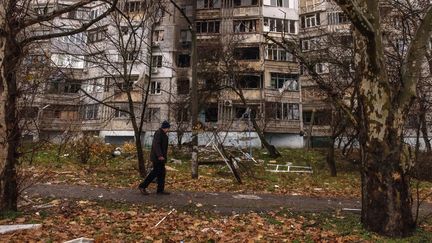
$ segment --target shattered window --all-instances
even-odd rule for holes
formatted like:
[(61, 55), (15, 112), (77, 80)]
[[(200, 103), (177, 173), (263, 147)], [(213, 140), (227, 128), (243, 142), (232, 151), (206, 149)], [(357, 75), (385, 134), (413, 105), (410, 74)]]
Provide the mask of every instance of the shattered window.
[(236, 33), (243, 33), (252, 32), (256, 32), (256, 29), (258, 20), (237, 20), (239, 21), (234, 21), (234, 30), (232, 30)]
[(261, 78), (260, 76), (256, 75), (241, 75), (237, 83), (238, 88), (249, 89), (256, 89), (260, 88)]
[(190, 55), (188, 54), (180, 54), (178, 57), (178, 67), (190, 67)]
[(186, 108), (180, 108), (177, 112), (177, 116), (176, 118), (177, 122), (188, 122), (190, 119), (189, 114), (189, 110)]
[(207, 20), (203, 21), (197, 21), (196, 24), (196, 29), (197, 33), (220, 33), (220, 21), (218, 20)]
[(158, 68), (162, 67), (162, 56), (160, 55), (156, 55), (152, 57), (152, 67), (160, 67)]
[(145, 112), (145, 121), (148, 122), (160, 122), (160, 108), (147, 108)]
[(217, 104), (213, 105), (212, 105), (205, 110), (205, 121), (208, 122), (217, 122), (218, 120), (218, 109)]
[(282, 89), (292, 91), (298, 91), (299, 87), (298, 82), (298, 74), (294, 74), (276, 73), (271, 73), (271, 88), (276, 89)]
[(259, 60), (260, 58), (260, 52), (259, 47), (246, 47), (244, 48), (235, 48), (234, 53), (235, 58), (238, 60)]
[(189, 94), (190, 84), (189, 79), (178, 79), (177, 82), (177, 93), (180, 95)]

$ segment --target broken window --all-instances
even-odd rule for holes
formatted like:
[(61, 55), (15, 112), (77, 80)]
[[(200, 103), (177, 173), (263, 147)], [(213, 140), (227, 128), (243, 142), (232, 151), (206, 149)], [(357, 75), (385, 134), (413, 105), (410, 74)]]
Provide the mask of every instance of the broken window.
[(346, 14), (342, 12), (331, 12), (327, 13), (328, 20), (328, 24), (331, 25), (345, 24), (349, 23), (349, 20)]
[(295, 61), (294, 56), (283, 48), (275, 44), (272, 44), (267, 46), (266, 60), (281, 61)]
[(228, 104), (223, 104), (222, 109), (221, 115), (223, 120), (232, 120), (232, 112), (233, 110), (232, 103), (226, 103)]
[(259, 47), (245, 47), (243, 48), (235, 48), (234, 53), (235, 58), (238, 60), (259, 60), (260, 58), (260, 51)]
[(219, 0), (204, 0), (204, 8), (210, 9), (214, 8), (214, 2)]
[(264, 18), (264, 26), (268, 27), (267, 28), (267, 31), (274, 32), (280, 32), (296, 34), (296, 29), (295, 24), (296, 26), (296, 21), (294, 20), (278, 19), (272, 18)]
[(260, 110), (259, 105), (248, 105), (248, 107), (240, 106), (235, 107), (236, 117), (236, 118), (240, 119), (248, 119), (250, 115), (253, 119), (258, 118), (257, 115), (257, 114), (261, 113), (258, 111)]
[(177, 93), (180, 95), (185, 95), (189, 94), (190, 86), (190, 84), (189, 79), (177, 79)]
[(133, 13), (135, 12), (139, 12), (143, 10), (145, 10), (146, 7), (145, 2), (141, 1), (133, 1), (129, 2), (125, 2), (124, 9), (125, 12)]
[(187, 108), (183, 107), (183, 108), (178, 109), (176, 116), (176, 121), (179, 122), (188, 122), (190, 119), (189, 114), (189, 110)]
[(210, 105), (205, 111), (205, 121), (208, 122), (217, 122), (218, 120), (218, 107), (215, 103), (214, 105)]
[(266, 102), (266, 116), (268, 119), (285, 120), (299, 120), (300, 118), (299, 108), (299, 104), (293, 103), (288, 103), (270, 102)]
[(161, 83), (156, 81), (152, 81), (150, 84), (150, 94), (161, 94)]
[(36, 119), (38, 117), (38, 113), (39, 109), (38, 107), (22, 107), (19, 112), (21, 117), (25, 119)]
[(299, 108), (299, 104), (289, 103), (283, 103), (283, 119), (286, 120), (298, 120), (300, 119)]
[[(258, 0), (234, 0), (233, 3), (233, 4), (235, 7), (244, 6), (257, 6), (258, 4)], [(225, 5), (228, 6), (227, 2)]]
[(104, 92), (109, 92), (111, 84), (116, 82), (115, 81), (113, 78), (109, 77), (105, 77), (104, 82)]
[(217, 81), (214, 79), (206, 79), (204, 83), (206, 91), (207, 90), (211, 90), (215, 91), (215, 90), (219, 89), (219, 85)]
[(160, 122), (160, 108), (147, 108), (145, 112), (145, 121), (148, 122)]
[(134, 61), (138, 60), (139, 56), (140, 56), (140, 52), (138, 51), (129, 51), (125, 53), (125, 61)]
[(294, 74), (276, 73), (271, 73), (271, 88), (276, 89), (283, 89), (291, 91), (298, 91), (299, 87), (298, 80), (298, 74)]
[(234, 25), (233, 26), (234, 30), (232, 30), (236, 33), (243, 33), (252, 32), (256, 32), (256, 29), (258, 20), (254, 19), (255, 20), (240, 20), (234, 21)]
[(184, 43), (185, 42), (191, 42), (191, 38), (192, 39), (190, 30), (186, 29), (184, 30), (180, 30), (180, 42)]
[(117, 108), (119, 108), (115, 110), (114, 115), (115, 118), (129, 118), (129, 113), (125, 111), (129, 111), (129, 104), (127, 103), (121, 103), (113, 105), (113, 106)]
[(238, 80), (237, 85), (238, 88), (247, 89), (256, 89), (260, 88), (261, 81), (261, 77), (257, 75), (241, 75)]
[(179, 54), (178, 59), (178, 61), (177, 66), (180, 67), (190, 67), (190, 55), (188, 54)]
[(197, 21), (196, 24), (196, 29), (197, 33), (220, 33), (220, 20), (206, 20), (204, 21)]
[(99, 104), (88, 104), (90, 105), (85, 105), (82, 107), (81, 108), (81, 116), (83, 120), (93, 120), (98, 119), (98, 116)]
[(282, 119), (282, 103), (274, 102), (266, 102), (265, 105), (265, 110), (266, 118), (270, 119), (274, 119), (278, 120)]
[(78, 93), (78, 91), (79, 91), (81, 87), (81, 83), (79, 82), (66, 82), (64, 86), (64, 93)]
[(88, 35), (87, 40), (88, 43), (93, 43), (101, 41), (105, 39), (107, 34), (108, 29), (105, 27), (101, 28), (100, 28), (88, 31)]
[(162, 55), (154, 55), (152, 58), (152, 65), (153, 69), (154, 67), (158, 67), (158, 68), (162, 67)]
[(153, 42), (160, 42), (164, 40), (164, 30), (155, 30), (153, 34)]

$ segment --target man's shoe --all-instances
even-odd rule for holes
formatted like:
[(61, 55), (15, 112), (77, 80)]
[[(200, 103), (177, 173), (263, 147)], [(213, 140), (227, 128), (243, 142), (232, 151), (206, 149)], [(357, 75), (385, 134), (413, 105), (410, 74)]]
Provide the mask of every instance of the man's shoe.
[(139, 187), (139, 189), (141, 193), (141, 194), (145, 195), (149, 195), (149, 194), (146, 190), (145, 188)]
[(157, 192), (158, 195), (170, 195), (170, 193), (165, 191), (163, 192)]

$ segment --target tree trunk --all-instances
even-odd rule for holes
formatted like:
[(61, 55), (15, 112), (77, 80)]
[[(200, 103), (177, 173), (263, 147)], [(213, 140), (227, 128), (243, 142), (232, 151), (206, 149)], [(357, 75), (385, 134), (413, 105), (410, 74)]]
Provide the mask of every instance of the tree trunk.
[[(0, 211), (9, 210), (17, 211), (17, 200), (18, 196), (17, 179), (16, 167), (19, 155), (17, 151), (20, 143), (20, 130), (18, 126), (17, 113), (17, 95), (18, 97), (16, 78), (16, 70), (18, 66), (20, 54), (20, 50), (15, 43), (11, 43), (11, 39), (0, 36)], [(2, 23), (2, 11), (0, 11), (0, 28), (4, 28), (4, 23)]]
[(251, 121), (255, 130), (257, 133), (258, 137), (259, 137), (262, 144), (266, 149), (268, 152), (270, 157), (273, 158), (277, 158), (281, 156), (281, 155), (278, 151), (275, 146), (270, 144), (266, 139), (255, 119), (251, 117)]
[(427, 102), (422, 99), (420, 99), (420, 106), (419, 123), (422, 133), (427, 153), (432, 151), (432, 147), (430, 142), (428, 132), (428, 128), (426, 116), (427, 110), (425, 102)]
[[(191, 35), (192, 39), (192, 46), (191, 44), (192, 51), (191, 55), (192, 67), (191, 94), (190, 93), (191, 99), (191, 107), (192, 141), (192, 146), (191, 169), (191, 176), (194, 180), (198, 178), (198, 130), (197, 132), (198, 126), (198, 112), (199, 114), (198, 108), (199, 104), (198, 103), (198, 91), (197, 68), (198, 59), (197, 48), (197, 35), (195, 30), (193, 26), (190, 26)], [(194, 16), (192, 21), (195, 21), (196, 7), (196, 2), (193, 5), (193, 10)]]
[(359, 105), (361, 109), (359, 120), (359, 138), (363, 153), (362, 160), (362, 223), (365, 228), (383, 235), (394, 237), (402, 237), (411, 234), (415, 226), (411, 209), (412, 204), (410, 195), (409, 172), (412, 163), (408, 148), (403, 144), (404, 109), (393, 101), (393, 95), (385, 61), (384, 48), (380, 26), (379, 3), (374, 1), (366, 1), (361, 4), (367, 4), (370, 15), (370, 20), (375, 32), (369, 36), (362, 35), (358, 30), (354, 31), (355, 47), (355, 59), (359, 84)]
[(380, 143), (376, 143), (372, 151), (369, 152), (370, 158), (367, 159), (366, 166), (362, 173), (362, 222), (367, 229), (381, 234), (393, 237), (404, 237), (410, 235), (415, 228), (412, 212), (412, 200), (410, 195), (409, 178), (401, 164), (405, 163), (400, 151), (404, 151), (403, 146), (396, 147), (388, 156), (383, 156), (383, 149), (388, 148), (386, 144)]
[(144, 178), (147, 176), (145, 163), (144, 154), (141, 141), (141, 136), (136, 136), (135, 140), (136, 150), (137, 151), (138, 167), (140, 176)]
[(331, 140), (328, 148), (326, 160), (329, 167), (330, 173), (330, 174), (332, 177), (336, 177), (337, 176), (337, 172), (336, 167), (334, 155), (335, 153), (334, 142), (335, 144), (335, 138), (333, 137), (331, 137)]
[[(266, 139), (260, 127), (256, 121), (254, 117), (252, 117), (252, 109), (250, 115), (250, 119), (254, 128), (254, 129), (258, 136), (262, 144), (266, 149), (268, 152), (270, 157), (273, 158), (277, 158), (281, 156), (281, 155), (278, 151), (275, 146), (270, 144)], [(249, 107), (243, 93), (242, 89), (237, 89), (234, 87), (232, 87), (233, 91), (238, 94), (242, 102), (245, 107)], [(256, 110), (255, 113), (256, 115)]]

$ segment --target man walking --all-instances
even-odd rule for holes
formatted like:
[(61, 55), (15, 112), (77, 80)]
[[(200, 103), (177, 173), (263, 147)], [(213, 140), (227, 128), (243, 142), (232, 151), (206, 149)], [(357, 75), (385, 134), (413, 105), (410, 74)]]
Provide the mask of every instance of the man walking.
[(147, 195), (149, 194), (146, 189), (151, 182), (157, 177), (157, 195), (168, 195), (169, 193), (164, 191), (166, 170), (165, 168), (165, 164), (167, 160), (168, 140), (167, 131), (168, 133), (171, 124), (167, 121), (163, 121), (160, 128), (155, 132), (153, 140), (151, 149), (150, 158), (153, 164), (153, 168), (152, 170), (145, 179), (138, 187), (142, 194)]

